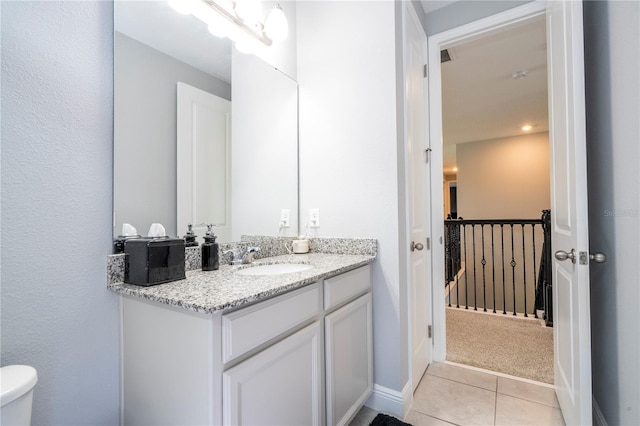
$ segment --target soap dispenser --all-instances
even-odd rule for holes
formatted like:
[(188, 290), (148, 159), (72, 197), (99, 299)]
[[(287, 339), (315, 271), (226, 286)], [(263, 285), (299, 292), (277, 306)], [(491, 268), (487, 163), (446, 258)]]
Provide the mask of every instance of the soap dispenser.
[(188, 230), (184, 237), (185, 241), (185, 246), (188, 247), (197, 247), (198, 245), (197, 241), (196, 240), (196, 235), (193, 230), (192, 228), (192, 224), (188, 224)]
[(216, 238), (212, 230), (213, 224), (207, 224), (207, 229), (202, 246), (202, 270), (205, 271), (219, 270), (219, 248), (218, 243), (215, 242)]

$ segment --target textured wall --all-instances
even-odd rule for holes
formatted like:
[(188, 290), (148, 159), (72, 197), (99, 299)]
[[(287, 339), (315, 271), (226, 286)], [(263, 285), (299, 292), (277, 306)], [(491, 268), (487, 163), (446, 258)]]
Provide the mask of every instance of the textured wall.
[(112, 4), (108, 2), (1, 2), (2, 54), (2, 170), (1, 283), (2, 365), (21, 363), (30, 364), (38, 370), (39, 380), (35, 388), (33, 424), (53, 425), (119, 424), (119, 340), (118, 297), (106, 290), (106, 257), (111, 248), (112, 174), (112, 82), (113, 59)]
[(608, 258), (605, 264), (594, 264), (590, 267), (591, 281), (592, 370), (594, 398), (608, 425), (640, 425), (640, 320), (638, 314), (640, 299), (639, 277), (640, 273), (640, 170), (640, 80), (640, 3), (634, 1), (584, 2), (585, 58), (586, 81), (590, 251), (603, 251)]

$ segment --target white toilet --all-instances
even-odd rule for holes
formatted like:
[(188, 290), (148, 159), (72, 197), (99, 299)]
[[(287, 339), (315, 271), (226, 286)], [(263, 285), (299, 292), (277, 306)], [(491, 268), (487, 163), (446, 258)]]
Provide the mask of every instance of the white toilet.
[(32, 367), (24, 365), (11, 365), (0, 368), (0, 425), (5, 426), (22, 425), (31, 425), (31, 420), (33, 389), (37, 381), (37, 371)]

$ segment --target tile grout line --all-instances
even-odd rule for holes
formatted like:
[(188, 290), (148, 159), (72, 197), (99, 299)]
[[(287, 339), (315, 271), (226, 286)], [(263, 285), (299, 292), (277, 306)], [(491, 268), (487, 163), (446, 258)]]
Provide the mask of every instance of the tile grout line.
[(497, 388), (497, 379), (496, 382), (496, 390), (494, 390), (488, 389), (483, 387), (468, 383), (456, 380), (451, 378), (439, 376), (434, 374), (429, 374), (430, 376), (439, 378), (444, 380), (448, 380), (452, 382), (460, 384), (469, 386), (490, 392), (496, 392)]
[(495, 398), (494, 409), (494, 426), (496, 426), (497, 420), (497, 398), (498, 394), (497, 389), (497, 384), (496, 386)]

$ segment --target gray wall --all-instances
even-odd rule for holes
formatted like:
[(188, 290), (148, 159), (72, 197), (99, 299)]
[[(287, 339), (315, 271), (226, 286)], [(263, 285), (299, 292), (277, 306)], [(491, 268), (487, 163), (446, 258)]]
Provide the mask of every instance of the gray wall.
[(106, 255), (111, 251), (112, 169), (112, 77), (113, 61), (112, 4), (108, 2), (26, 2), (1, 2), (2, 72), (2, 165), (1, 285), (2, 365), (21, 363), (32, 365), (38, 370), (39, 380), (35, 388), (33, 423), (51, 425), (119, 424), (119, 330), (118, 297), (106, 289)]
[(132, 224), (141, 235), (146, 235), (152, 222), (164, 224), (169, 236), (183, 235), (187, 229), (176, 230), (176, 82), (181, 81), (228, 100), (231, 100), (231, 85), (120, 33), (115, 33), (114, 126), (115, 145), (114, 152), (115, 175), (114, 186), (114, 201), (116, 214), (114, 235), (120, 235), (123, 221)]
[(586, 2), (584, 6), (585, 54), (586, 79), (590, 250), (605, 252), (609, 260), (604, 264), (591, 266), (591, 294), (593, 391), (596, 402), (609, 425), (640, 425), (640, 316), (638, 312), (640, 301), (639, 277), (640, 273), (639, 251), (640, 241), (640, 128), (639, 124), (640, 110), (640, 5), (637, 1)]

